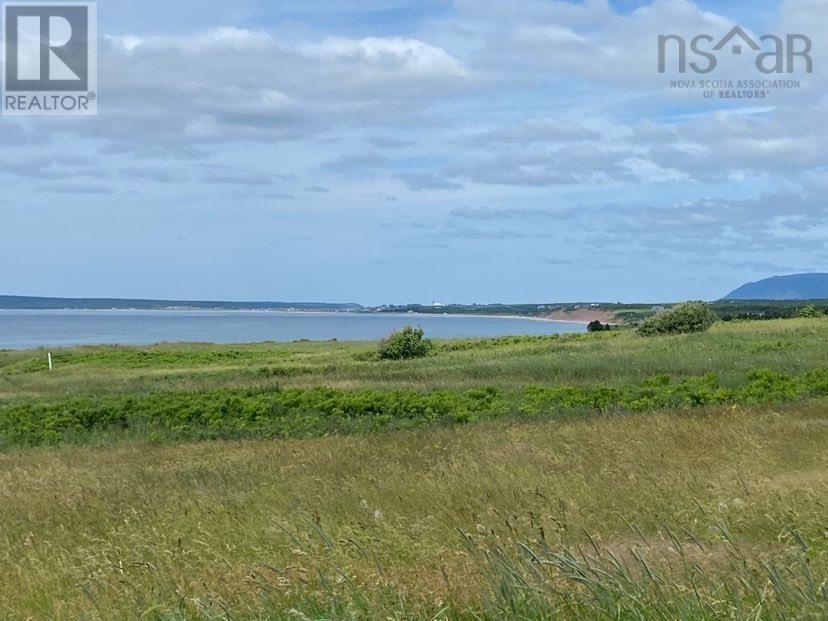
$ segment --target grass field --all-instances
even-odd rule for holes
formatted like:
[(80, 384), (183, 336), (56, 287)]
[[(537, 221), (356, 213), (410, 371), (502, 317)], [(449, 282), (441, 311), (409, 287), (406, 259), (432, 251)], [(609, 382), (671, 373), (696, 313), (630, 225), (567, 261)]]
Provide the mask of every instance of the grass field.
[(0, 353), (0, 618), (65, 619), (385, 618), (520, 619), (823, 619), (828, 613), (828, 319), (718, 323), (709, 333), (645, 339), (630, 332), (554, 337), (440, 342), (433, 356), (412, 362), (379, 362), (373, 344), (328, 343), (234, 346), (165, 345), (145, 348), (80, 348), (54, 352), (55, 371), (46, 369), (45, 351)]
[(92, 347), (53, 351), (55, 372), (47, 373), (46, 351), (0, 352), (0, 403), (22, 398), (76, 395), (129, 394), (175, 390), (189, 391), (227, 387), (311, 387), (399, 389), (468, 388), (490, 385), (513, 387), (529, 383), (619, 386), (663, 374), (679, 377), (716, 373), (725, 382), (734, 381), (751, 369), (767, 369), (796, 374), (828, 366), (828, 320), (809, 319), (719, 323), (708, 333), (653, 339), (640, 339), (632, 331), (440, 342), (435, 355), (424, 359), (401, 362), (376, 360), (376, 343), (310, 343), (234, 345), (162, 345), (150, 347)]

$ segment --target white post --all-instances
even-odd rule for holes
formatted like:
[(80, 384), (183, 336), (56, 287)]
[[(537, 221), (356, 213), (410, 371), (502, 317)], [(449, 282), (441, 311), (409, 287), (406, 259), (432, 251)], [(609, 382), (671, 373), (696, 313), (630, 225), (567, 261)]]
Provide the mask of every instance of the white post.
[(50, 352), (47, 353), (48, 358), (48, 362), (49, 370), (51, 371), (53, 368), (52, 357)]

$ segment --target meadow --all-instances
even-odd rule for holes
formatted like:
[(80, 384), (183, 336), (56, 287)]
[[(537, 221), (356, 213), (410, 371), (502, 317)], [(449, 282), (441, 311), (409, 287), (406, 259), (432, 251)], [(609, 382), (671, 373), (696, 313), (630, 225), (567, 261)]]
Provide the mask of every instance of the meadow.
[(625, 330), (606, 333), (438, 342), (431, 356), (410, 361), (379, 361), (375, 343), (303, 343), (224, 346), (181, 344), (144, 347), (89, 347), (53, 351), (54, 370), (49, 372), (44, 351), (0, 352), (0, 617), (43, 619), (368, 619), (553, 619), (820, 619), (828, 616), (828, 319), (718, 322), (707, 333), (647, 338)]

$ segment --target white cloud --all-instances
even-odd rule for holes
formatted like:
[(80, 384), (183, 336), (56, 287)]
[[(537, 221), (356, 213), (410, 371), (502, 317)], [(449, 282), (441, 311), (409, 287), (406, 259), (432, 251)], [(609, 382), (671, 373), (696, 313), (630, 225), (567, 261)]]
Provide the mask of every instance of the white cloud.
[(433, 190), (442, 191), (446, 190), (451, 191), (462, 189), (462, 186), (447, 180), (439, 175), (428, 172), (418, 171), (411, 171), (399, 173), (395, 176), (410, 189), (417, 192)]
[(480, 133), (471, 139), (471, 143), (478, 146), (483, 146), (497, 144), (522, 144), (567, 142), (598, 139), (600, 135), (595, 131), (585, 127), (579, 122), (557, 120), (556, 119), (528, 119), (519, 125), (499, 128)]
[(410, 77), (461, 79), (468, 77), (469, 72), (463, 63), (443, 50), (417, 40), (396, 37), (388, 38), (370, 37), (364, 39), (328, 38), (318, 44), (307, 45), (301, 48), (303, 54), (312, 58), (317, 58), (325, 62), (343, 62), (355, 65), (364, 72), (374, 74), (372, 79), (389, 79), (393, 80)]
[[(195, 145), (221, 142), (297, 140), (340, 127), (377, 126), (427, 122), (429, 101), (468, 88), (474, 77), (465, 64), (442, 49), (413, 38), (373, 37), (358, 39), (326, 37), (317, 42), (291, 45), (262, 30), (219, 27), (185, 36), (106, 36), (100, 47), (100, 74), (106, 114), (82, 125), (53, 121), (58, 129), (81, 132), (86, 136), (111, 141), (116, 150), (142, 152), (151, 144), (155, 149), (183, 150)], [(423, 102), (419, 112), (412, 112), (412, 102)]]

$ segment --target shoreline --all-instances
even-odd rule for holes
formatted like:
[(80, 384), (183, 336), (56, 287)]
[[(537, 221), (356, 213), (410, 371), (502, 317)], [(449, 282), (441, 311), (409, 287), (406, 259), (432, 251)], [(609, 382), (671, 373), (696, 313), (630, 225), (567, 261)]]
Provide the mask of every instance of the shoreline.
[(407, 313), (348, 311), (312, 310), (260, 309), (210, 309), (188, 308), (161, 308), (151, 309), (129, 308), (109, 308), (105, 309), (87, 308), (39, 309), (13, 308), (0, 308), (0, 314), (5, 313), (129, 313), (206, 314), (267, 314), (340, 316), (338, 315), (359, 316), (419, 317), (460, 318), (477, 318), (539, 321), (555, 323), (566, 323), (587, 325), (590, 321), (571, 319), (561, 319), (550, 317), (511, 315), (458, 313)]

